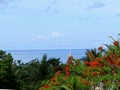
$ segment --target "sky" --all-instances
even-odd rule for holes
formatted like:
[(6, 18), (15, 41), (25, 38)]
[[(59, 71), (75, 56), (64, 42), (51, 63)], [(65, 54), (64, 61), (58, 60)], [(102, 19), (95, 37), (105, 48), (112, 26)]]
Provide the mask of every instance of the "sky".
[(5, 50), (31, 50), (52, 49), (83, 49), (96, 48), (104, 44), (108, 44), (113, 42), (112, 41), (108, 36), (112, 36), (116, 39), (120, 38), (117, 36), (120, 31), (120, 0), (0, 0), (0, 49)]

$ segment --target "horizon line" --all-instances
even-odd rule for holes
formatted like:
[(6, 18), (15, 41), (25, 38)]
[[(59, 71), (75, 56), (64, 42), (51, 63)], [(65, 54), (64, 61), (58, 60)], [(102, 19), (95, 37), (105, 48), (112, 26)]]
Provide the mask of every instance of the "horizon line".
[(88, 49), (92, 49), (90, 48), (80, 48), (76, 49), (76, 48), (69, 49), (65, 48), (67, 49), (8, 49), (10, 50), (6, 49), (7, 50), (3, 49), (5, 50), (1, 49), (1, 50), (6, 51), (26, 51), (24, 50), (29, 51), (31, 51), (34, 50), (32, 51), (37, 50), (35, 51), (44, 50), (75, 50), (86, 49), (87, 50)]

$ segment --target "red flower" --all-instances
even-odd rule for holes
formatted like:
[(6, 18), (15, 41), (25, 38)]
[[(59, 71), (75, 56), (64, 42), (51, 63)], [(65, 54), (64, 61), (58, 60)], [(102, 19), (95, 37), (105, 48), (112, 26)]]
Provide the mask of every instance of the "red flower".
[(70, 68), (71, 67), (67, 66), (65, 68), (66, 73), (66, 77), (68, 77), (70, 74)]
[(100, 58), (97, 60), (101, 63), (103, 63), (104, 62), (103, 58)]
[(54, 82), (55, 80), (54, 76), (52, 79), (51, 77), (51, 82)]
[(84, 79), (83, 80), (82, 78), (81, 83), (85, 85), (90, 85), (90, 83)]
[(88, 61), (84, 61), (84, 64), (88, 66), (89, 64), (89, 62)]
[(116, 62), (117, 66), (120, 66), (120, 57)]
[(106, 61), (112, 65), (116, 63), (115, 62), (113, 58), (112, 57), (108, 57), (107, 59), (108, 60)]
[(55, 75), (55, 76), (59, 77), (61, 73), (61, 71), (57, 71)]
[(70, 72), (70, 67), (68, 66), (66, 66), (65, 69), (66, 72)]
[(112, 43), (116, 46), (120, 45), (119, 44), (119, 41), (115, 41)]
[(43, 88), (49, 88), (49, 85), (47, 84), (43, 86), (45, 87)]
[(105, 72), (103, 71), (100, 72), (101, 75), (105, 75)]
[(93, 76), (96, 77), (98, 76), (98, 73), (97, 72), (93, 72)]
[(66, 72), (66, 77), (70, 76), (70, 72)]
[(101, 67), (104, 67), (106, 65), (103, 63), (101, 63)]
[(99, 64), (97, 60), (96, 60), (89, 62), (89, 65), (93, 67), (98, 66), (98, 64)]
[(103, 46), (101, 46), (97, 48), (99, 49), (97, 50), (102, 50), (103, 48)]

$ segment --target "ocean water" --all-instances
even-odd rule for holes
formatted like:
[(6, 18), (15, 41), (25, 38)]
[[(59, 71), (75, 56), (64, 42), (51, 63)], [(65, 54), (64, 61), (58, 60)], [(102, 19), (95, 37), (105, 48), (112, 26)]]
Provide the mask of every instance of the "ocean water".
[(46, 54), (48, 59), (51, 58), (60, 58), (60, 61), (64, 63), (65, 63), (67, 59), (69, 54), (72, 54), (75, 59), (81, 58), (85, 56), (86, 49), (70, 49), (72, 50), (66, 49), (61, 49), (57, 50), (8, 50), (5, 52), (10, 53), (11, 53), (14, 60), (22, 60), (22, 62), (26, 63), (32, 60), (37, 59), (41, 60), (44, 54)]

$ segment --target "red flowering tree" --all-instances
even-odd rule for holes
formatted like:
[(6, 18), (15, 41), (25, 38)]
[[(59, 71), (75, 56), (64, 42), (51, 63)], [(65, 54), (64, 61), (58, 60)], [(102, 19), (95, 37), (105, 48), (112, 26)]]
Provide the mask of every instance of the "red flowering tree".
[(107, 46), (107, 49), (104, 49), (103, 46), (98, 47), (98, 51), (97, 49), (87, 50), (86, 55), (86, 57), (83, 62), (80, 60), (74, 60), (72, 56), (69, 56), (66, 64), (63, 71), (58, 71), (55, 75), (52, 79), (47, 81), (45, 85), (40, 88), (39, 90), (94, 90), (98, 89), (103, 90), (119, 90), (120, 88), (120, 42), (116, 40), (115, 40), (111, 37), (113, 39), (113, 43), (109, 45), (106, 44), (105, 46)]

